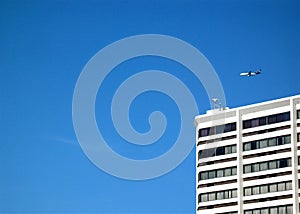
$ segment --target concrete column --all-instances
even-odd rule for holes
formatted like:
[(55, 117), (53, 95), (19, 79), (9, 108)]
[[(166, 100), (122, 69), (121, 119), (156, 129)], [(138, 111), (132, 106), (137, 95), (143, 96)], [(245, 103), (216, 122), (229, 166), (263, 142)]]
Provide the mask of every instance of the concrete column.
[(243, 214), (244, 213), (243, 208), (243, 159), (242, 154), (243, 150), (242, 135), (242, 115), (241, 110), (237, 110), (236, 112), (236, 116), (237, 138), (237, 181), (238, 191), (237, 189), (238, 195), (238, 212), (239, 214)]
[(292, 183), (294, 188), (293, 189), (293, 213), (299, 213), (299, 209), (298, 190), (298, 165), (297, 146), (297, 126), (296, 103), (295, 99), (291, 98), (290, 101), (290, 111), (291, 131), (291, 142), (292, 162)]

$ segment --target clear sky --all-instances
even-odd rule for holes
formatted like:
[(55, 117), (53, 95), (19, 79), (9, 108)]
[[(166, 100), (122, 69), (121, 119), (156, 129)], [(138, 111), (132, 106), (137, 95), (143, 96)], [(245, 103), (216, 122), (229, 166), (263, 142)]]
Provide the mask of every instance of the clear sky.
[[(80, 1), (63, 0), (49, 1), (7, 1), (0, 2), (0, 128), (0, 212), (11, 213), (21, 212), (36, 213), (64, 212), (122, 213), (195, 213), (195, 149), (176, 169), (165, 175), (154, 179), (139, 181), (126, 180), (114, 177), (104, 172), (93, 165), (82, 151), (75, 134), (72, 121), (72, 98), (76, 81), (84, 66), (93, 55), (109, 44), (125, 37), (141, 34), (163, 34), (179, 38), (191, 44), (203, 53), (214, 67), (222, 82), (228, 107), (234, 107), (300, 94), (300, 2), (296, 0), (273, 1), (269, 0), (244, 1), (232, 0), (189, 1), (168, 0), (158, 1), (135, 0), (129, 1), (122, 0)], [(171, 147), (179, 127), (178, 111), (171, 100), (161, 94), (152, 92), (136, 100), (130, 112), (132, 122), (138, 131), (147, 131), (146, 115), (152, 110), (162, 108), (170, 122), (164, 137), (161, 141), (145, 148), (127, 147), (113, 129), (109, 116), (99, 125), (112, 148), (127, 157), (138, 159), (148, 159), (164, 153)], [(154, 58), (146, 57), (133, 62), (118, 70), (135, 68), (146, 69), (159, 68), (171, 73), (176, 73), (188, 85), (200, 106), (199, 113), (203, 113), (211, 106), (202, 85), (195, 82), (184, 69)], [(96, 113), (99, 119), (109, 115), (99, 101), (101, 95), (109, 100), (116, 83), (120, 83), (125, 77), (116, 69), (97, 96)], [(263, 71), (261, 75), (249, 78), (239, 76), (240, 72), (259, 69)]]

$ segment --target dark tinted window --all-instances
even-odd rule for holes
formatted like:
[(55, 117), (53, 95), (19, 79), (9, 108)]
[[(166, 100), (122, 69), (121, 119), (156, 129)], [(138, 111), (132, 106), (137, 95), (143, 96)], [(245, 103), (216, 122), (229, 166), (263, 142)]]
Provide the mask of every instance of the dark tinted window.
[(285, 160), (280, 160), (279, 163), (279, 168), (287, 167), (288, 166), (286, 158)]
[(254, 142), (251, 142), (251, 150), (253, 150), (257, 149), (255, 140)]
[(211, 135), (224, 133), (226, 132), (235, 131), (236, 129), (236, 123), (228, 123), (230, 124), (221, 125), (207, 128), (199, 129), (198, 133), (198, 137), (203, 137)]
[(259, 126), (264, 125), (266, 125), (266, 117), (261, 117), (263, 118), (259, 118)]
[(288, 112), (284, 113), (283, 114), (282, 121), (277, 121), (280, 122), (291, 120), (290, 119), (290, 113)]
[(280, 137), (278, 137), (278, 145), (283, 145), (283, 139), (280, 135)]
[(231, 124), (226, 124), (224, 129), (224, 133), (225, 132), (235, 131), (236, 129), (236, 123), (229, 123)]
[(271, 115), (273, 116), (269, 116), (268, 119), (268, 124), (271, 124), (276, 123), (276, 117), (277, 119), (276, 115)]
[(264, 125), (278, 123), (278, 122), (282, 122), (290, 120), (290, 113), (288, 112), (284, 112), (286, 113), (282, 113), (268, 116), (264, 117), (256, 118), (248, 120), (243, 121), (243, 129), (251, 128)]
[(211, 157), (214, 156), (215, 152), (215, 149), (204, 149), (206, 150), (199, 151), (198, 154), (198, 159), (203, 158)]
[(200, 136), (198, 137), (203, 137), (208, 136), (209, 130), (209, 128), (204, 128), (206, 129), (200, 129), (198, 135)]
[(221, 147), (217, 148), (216, 154), (217, 156), (220, 155), (224, 155), (225, 153), (225, 147)]
[(251, 120), (246, 120), (248, 121), (243, 121), (243, 127), (244, 129), (251, 128)]
[(210, 157), (223, 155), (227, 154), (236, 153), (236, 145), (228, 145), (230, 146), (226, 146), (215, 148), (200, 150), (198, 153), (198, 160), (203, 158), (207, 158)]

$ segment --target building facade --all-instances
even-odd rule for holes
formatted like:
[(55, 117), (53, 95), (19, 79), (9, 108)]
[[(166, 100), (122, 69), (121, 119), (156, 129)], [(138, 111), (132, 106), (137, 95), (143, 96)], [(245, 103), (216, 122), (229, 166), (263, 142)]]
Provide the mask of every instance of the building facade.
[(299, 212), (300, 146), (300, 95), (290, 97), (232, 109), (219, 109), (209, 110), (206, 114), (195, 117), (196, 135), (196, 207), (197, 213), (206, 214), (294, 214)]

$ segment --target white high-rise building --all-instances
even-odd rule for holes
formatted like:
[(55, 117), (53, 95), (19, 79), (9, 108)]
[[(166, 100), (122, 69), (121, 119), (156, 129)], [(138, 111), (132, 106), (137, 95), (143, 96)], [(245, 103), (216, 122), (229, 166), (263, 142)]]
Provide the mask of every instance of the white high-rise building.
[(290, 97), (232, 109), (219, 109), (209, 110), (206, 114), (195, 117), (196, 135), (196, 168), (196, 207), (197, 213), (204, 214), (290, 214), (299, 213), (299, 198), (300, 158), (300, 95)]

